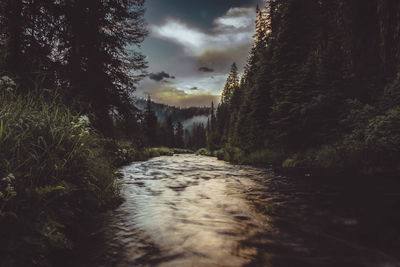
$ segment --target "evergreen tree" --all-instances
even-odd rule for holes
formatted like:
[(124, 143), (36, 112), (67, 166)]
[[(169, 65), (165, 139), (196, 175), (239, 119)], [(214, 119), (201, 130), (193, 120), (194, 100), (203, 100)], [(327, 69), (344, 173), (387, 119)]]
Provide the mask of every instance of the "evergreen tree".
[(158, 145), (158, 124), (157, 117), (154, 112), (152, 108), (150, 94), (148, 97), (146, 108), (144, 114), (144, 120), (143, 124), (145, 136), (147, 139), (147, 143), (152, 146), (154, 146)]
[(135, 83), (139, 77), (134, 74), (144, 69), (145, 65), (144, 57), (135, 51), (127, 48), (139, 45), (146, 35), (143, 19), (143, 10), (144, 1), (140, 0), (119, 1), (115, 0), (104, 1), (96, 0), (81, 1), (65, 0), (63, 9), (65, 13), (62, 27), (67, 30), (60, 32), (61, 48), (66, 55), (66, 73), (64, 77), (70, 87), (68, 93), (70, 99), (81, 101), (81, 108), (86, 112), (94, 112), (95, 116), (94, 120), (96, 127), (105, 132), (109, 126), (109, 111), (115, 107), (124, 116), (136, 111), (131, 100), (131, 94), (135, 88)]
[(231, 67), (231, 69), (223, 90), (222, 95), (222, 100), (221, 98), (222, 103), (228, 104), (229, 105), (234, 92), (239, 85), (239, 80), (238, 71), (236, 63), (233, 63)]
[(164, 144), (168, 147), (174, 147), (174, 128), (172, 120), (173, 119), (169, 116), (168, 116), (165, 123), (166, 127), (166, 133), (165, 137), (166, 143)]
[(268, 80), (271, 76), (270, 62), (271, 60), (271, 44), (267, 47), (268, 42), (271, 42), (271, 34), (272, 30), (270, 21), (272, 16), (270, 3), (261, 11), (257, 6), (257, 16), (254, 40), (241, 82), (238, 92), (238, 100), (234, 107), (235, 111), (231, 131), (231, 143), (236, 146), (240, 146), (247, 151), (253, 149), (262, 147), (265, 134), (261, 131), (266, 131), (268, 118), (267, 114), (271, 105), (269, 95), (270, 85)]
[(59, 29), (57, 23), (59, 16), (55, 10), (57, 5), (54, 1), (33, 0), (29, 1), (23, 0), (5, 0), (0, 2), (0, 74), (7, 75), (14, 79), (18, 84), (18, 91), (25, 93), (29, 90), (41, 87), (52, 89), (57, 85), (55, 72), (57, 71), (56, 65), (58, 58), (55, 50), (57, 41), (55, 32)]
[(175, 146), (178, 148), (183, 148), (184, 146), (184, 131), (183, 126), (181, 122), (177, 122), (175, 130)]
[[(207, 144), (210, 149), (218, 149), (227, 145), (239, 146), (246, 154), (261, 149), (273, 150), (278, 153), (302, 155), (307, 151), (321, 149), (323, 153), (334, 153), (325, 149), (327, 145), (333, 147), (332, 152), (343, 146), (342, 156), (351, 151), (364, 151), (364, 156), (382, 166), (387, 166), (380, 158), (384, 158), (394, 166), (390, 157), (397, 153), (387, 147), (396, 146), (382, 137), (391, 135), (392, 140), (397, 140), (395, 127), (400, 119), (398, 108), (398, 78), (396, 74), (400, 65), (399, 48), (399, 27), (400, 5), (398, 1), (326, 0), (321, 1), (315, 0), (270, 0), (262, 11), (257, 7), (256, 14), (254, 44), (251, 50), (239, 85), (236, 78), (237, 69), (233, 65), (222, 93), (222, 100), (217, 109), (215, 128), (207, 132)], [(381, 156), (374, 155), (371, 151), (379, 151)], [(379, 144), (374, 144), (379, 139)]]
[(94, 126), (105, 134), (111, 135), (112, 122), (111, 115), (115, 110), (128, 121), (139, 112), (132, 103), (131, 99), (136, 83), (142, 76), (141, 72), (146, 66), (144, 56), (135, 50), (147, 34), (143, 20), (144, 0), (129, 0), (125, 1), (113, 0), (102, 1), (98, 0), (79, 1), (75, 0), (5, 0), (0, 2), (0, 74), (11, 76), (18, 84), (18, 90), (23, 93), (33, 89), (42, 88), (57, 90), (62, 93), (77, 110), (90, 115)]
[(206, 130), (204, 127), (203, 123), (193, 123), (191, 138), (192, 136), (192, 144), (191, 148), (196, 149), (202, 148), (206, 146)]
[(216, 118), (215, 113), (214, 103), (212, 100), (211, 104), (211, 108), (210, 123), (210, 128), (213, 132), (215, 129)]
[(314, 47), (315, 29), (317, 29), (317, 24), (315, 20), (318, 14), (318, 8), (317, 1), (311, 0), (303, 2), (295, 0), (290, 0), (281, 3), (280, 22), (278, 32), (274, 34), (275, 41), (271, 63), (273, 67), (273, 78), (271, 92), (271, 96), (273, 103), (270, 121), (273, 124), (275, 141), (284, 147), (290, 149), (296, 149), (300, 146), (305, 145), (303, 139), (307, 137), (309, 133), (304, 126), (305, 119), (303, 115), (303, 109), (312, 97), (312, 90), (315, 86), (312, 75), (312, 52)]

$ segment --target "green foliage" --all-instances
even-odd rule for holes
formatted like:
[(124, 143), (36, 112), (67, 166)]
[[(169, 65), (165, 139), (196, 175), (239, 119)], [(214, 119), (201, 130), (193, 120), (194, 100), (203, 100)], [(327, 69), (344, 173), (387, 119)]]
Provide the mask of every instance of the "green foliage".
[(5, 266), (47, 266), (51, 264), (48, 255), (57, 250), (71, 249), (73, 233), (79, 225), (79, 220), (100, 210), (119, 203), (119, 192), (114, 173), (115, 169), (104, 148), (107, 143), (92, 128), (87, 116), (74, 114), (60, 102), (57, 97), (47, 97), (35, 95), (19, 96), (0, 87), (0, 241), (0, 256)]
[(296, 159), (292, 158), (290, 158), (286, 159), (282, 164), (282, 167), (289, 168), (291, 168), (298, 167), (298, 163), (297, 163)]
[(246, 154), (242, 149), (235, 147), (228, 146), (218, 150), (211, 151), (206, 148), (199, 149), (196, 153), (198, 155), (213, 156), (219, 158), (217, 159), (228, 161), (236, 164), (240, 164), (260, 166), (267, 166), (281, 162), (283, 157), (282, 153), (279, 153), (275, 151), (269, 150), (268, 149), (255, 151), (250, 153), (251, 154)]
[(190, 149), (176, 148), (174, 148), (172, 149), (174, 154), (192, 154), (194, 151)]
[(175, 148), (160, 147), (156, 148), (151, 148), (147, 149), (149, 157), (169, 156), (173, 156), (175, 154), (189, 154), (193, 153), (193, 151), (189, 149)]
[(236, 83), (237, 70), (233, 66), (222, 93), (222, 102), (218, 107), (214, 125), (207, 133), (207, 146), (218, 158), (238, 163), (253, 164), (265, 164), (269, 162), (287, 167), (312, 167), (373, 174), (386, 173), (398, 175), (400, 167), (396, 160), (399, 156), (398, 108), (400, 104), (399, 41), (393, 39), (399, 26), (396, 17), (400, 6), (378, 4), (373, 1), (365, 4), (362, 9), (356, 8), (358, 2), (340, 1), (321, 1), (273, 0), (268, 2), (264, 10), (257, 10), (254, 41), (240, 83)]
[(206, 148), (202, 148), (198, 150), (194, 153), (197, 155), (212, 156), (213, 156), (212, 150), (211, 152), (210, 150)]
[(148, 149), (150, 157), (168, 156), (172, 156), (174, 154), (173, 149), (172, 149), (165, 147), (161, 147), (157, 148), (152, 148)]
[(384, 115), (378, 116), (374, 118), (369, 122), (367, 127), (365, 131), (365, 141), (367, 146), (372, 150), (383, 153), (400, 153), (400, 107), (396, 107), (387, 111)]
[(283, 157), (282, 153), (268, 149), (263, 149), (265, 150), (259, 150), (252, 152), (246, 156), (245, 157), (245, 161), (244, 159), (243, 163), (248, 164), (259, 166), (265, 166), (273, 164), (276, 164), (281, 162)]
[(112, 165), (117, 167), (121, 166), (126, 165), (134, 161), (142, 161), (147, 160), (150, 156), (147, 150), (143, 148), (138, 148), (132, 141), (124, 140), (119, 140), (115, 141), (111, 140), (107, 140), (108, 146), (106, 149), (111, 152), (109, 157), (112, 161)]
[(342, 166), (343, 154), (339, 149), (333, 146), (328, 145), (324, 145), (319, 149), (315, 152), (315, 159), (312, 164), (317, 167), (321, 168), (330, 169), (338, 168), (338, 167)]

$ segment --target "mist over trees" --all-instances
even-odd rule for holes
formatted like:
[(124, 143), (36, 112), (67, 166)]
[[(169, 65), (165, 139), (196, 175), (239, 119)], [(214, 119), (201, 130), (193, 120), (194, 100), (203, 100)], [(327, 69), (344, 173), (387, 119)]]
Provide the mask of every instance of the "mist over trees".
[(217, 109), (215, 122), (207, 135), (208, 145), (212, 150), (229, 147), (238, 147), (247, 155), (262, 151), (270, 151), (263, 154), (269, 161), (285, 162), (292, 166), (315, 166), (319, 167), (363, 169), (368, 173), (394, 171), (399, 167), (394, 159), (400, 157), (400, 101), (400, 75), (399, 71), (400, 55), (400, 4), (397, 0), (346, 1), (326, 0), (322, 1), (270, 0), (263, 10), (257, 9), (255, 40), (239, 83), (237, 67), (233, 64), (222, 94), (222, 100)]
[[(144, 112), (143, 124), (145, 128), (144, 132), (147, 144), (151, 146), (163, 146), (169, 148), (179, 148), (198, 149), (206, 146), (206, 127), (203, 123), (194, 121), (192, 124), (185, 128), (184, 124), (187, 120), (190, 124), (191, 119), (195, 118), (200, 115), (205, 116), (209, 116), (210, 109), (205, 107), (203, 108), (194, 107), (188, 108), (178, 108), (152, 102), (149, 95)], [(159, 117), (166, 118), (165, 120), (159, 119)]]

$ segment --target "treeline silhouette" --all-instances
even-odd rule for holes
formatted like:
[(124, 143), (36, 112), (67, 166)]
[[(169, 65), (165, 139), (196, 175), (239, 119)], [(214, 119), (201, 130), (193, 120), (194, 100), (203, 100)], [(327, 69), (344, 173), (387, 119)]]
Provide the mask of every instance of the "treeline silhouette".
[(222, 94), (222, 100), (217, 109), (215, 122), (208, 134), (208, 147), (212, 150), (225, 149), (225, 158), (239, 162), (251, 161), (264, 164), (273, 163), (289, 167), (303, 167), (307, 166), (346, 170), (361, 170), (366, 174), (387, 173), (399, 173), (400, 139), (400, 2), (396, 0), (304, 0), (270, 0), (262, 11), (257, 7), (256, 30), (254, 40), (244, 72), (240, 79), (236, 64), (233, 65)]
[[(171, 148), (177, 148), (198, 149), (206, 146), (206, 126), (201, 122), (194, 122), (186, 127), (182, 124), (186, 121), (198, 117), (196, 116), (208, 117), (211, 109), (205, 107), (201, 108), (196, 107), (184, 108), (178, 108), (152, 102), (149, 95), (144, 108), (143, 124), (144, 128), (144, 139), (148, 145), (155, 147), (160, 146)], [(140, 107), (143, 100), (140, 100), (139, 105)]]

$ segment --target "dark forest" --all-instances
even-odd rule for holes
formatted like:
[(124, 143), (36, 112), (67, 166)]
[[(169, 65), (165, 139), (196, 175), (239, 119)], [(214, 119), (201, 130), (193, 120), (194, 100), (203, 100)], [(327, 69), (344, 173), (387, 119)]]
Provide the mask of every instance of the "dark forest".
[[(149, 35), (154, 39), (145, 19), (146, 0), (0, 0), (0, 267), (141, 266), (400, 266), (398, 251), (400, 241), (399, 220), (400, 132), (400, 0), (269, 0), (256, 7), (253, 42), (244, 69), (233, 61), (219, 102), (211, 102), (209, 107), (178, 107), (152, 101), (151, 92), (146, 97), (136, 95), (142, 81), (149, 78), (159, 86), (183, 97), (217, 97), (197, 93), (202, 87), (189, 87), (193, 94), (171, 87), (171, 81), (179, 78), (162, 71), (157, 74), (146, 72), (150, 64), (141, 49)], [(215, 26), (217, 22), (226, 23), (249, 6), (222, 0), (215, 5), (226, 4), (225, 15), (214, 19), (214, 29), (232, 29)], [(217, 69), (201, 65), (193, 69), (214, 81), (219, 74)], [(208, 35), (197, 27), (189, 42)], [(176, 0), (170, 3), (182, 12)], [(202, 12), (204, 20), (212, 13)]]

